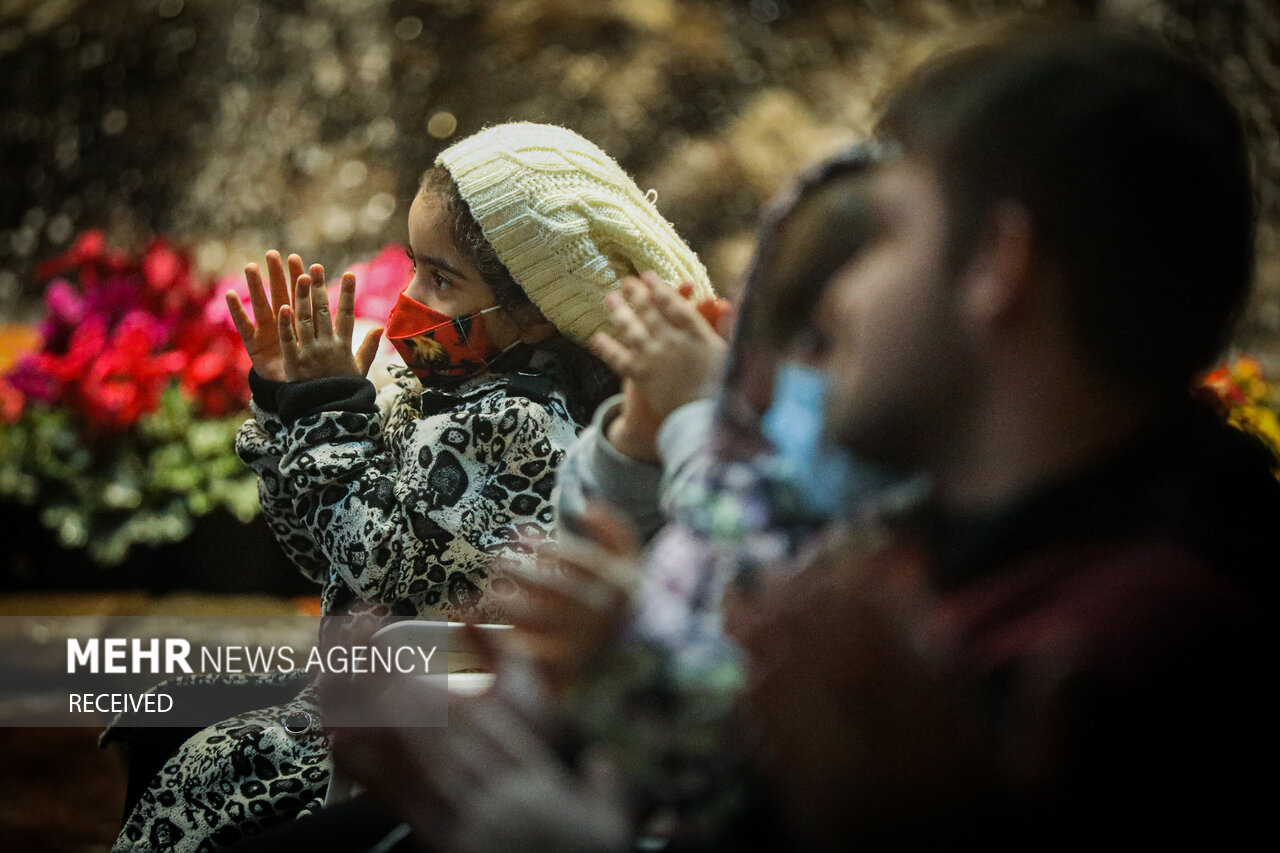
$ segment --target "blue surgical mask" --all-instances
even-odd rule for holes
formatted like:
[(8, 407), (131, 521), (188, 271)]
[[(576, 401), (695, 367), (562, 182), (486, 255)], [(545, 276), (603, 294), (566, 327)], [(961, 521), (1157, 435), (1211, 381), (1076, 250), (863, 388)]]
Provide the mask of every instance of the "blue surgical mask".
[(824, 434), (825, 411), (829, 394), (828, 376), (824, 371), (796, 362), (782, 362), (776, 370), (771, 404), (761, 423), (764, 434), (775, 447), (785, 475), (793, 481), (793, 485), (808, 510), (824, 517), (847, 516), (857, 503), (892, 482), (892, 478), (827, 440)]

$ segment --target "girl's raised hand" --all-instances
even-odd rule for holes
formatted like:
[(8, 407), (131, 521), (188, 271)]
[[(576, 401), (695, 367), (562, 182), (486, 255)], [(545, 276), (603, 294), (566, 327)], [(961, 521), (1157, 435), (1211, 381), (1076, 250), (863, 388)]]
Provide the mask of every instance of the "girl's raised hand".
[(698, 305), (689, 300), (690, 287), (670, 288), (650, 271), (637, 278), (624, 279), (620, 291), (605, 298), (617, 334), (596, 333), (591, 340), (592, 349), (623, 379), (623, 409), (610, 425), (608, 439), (625, 454), (644, 461), (656, 461), (656, 431), (667, 416), (678, 407), (704, 396), (722, 371), (727, 345), (707, 316), (722, 322), (725, 308), (719, 303)]
[(272, 250), (266, 253), (266, 262), (270, 292), (264, 286), (258, 265), (251, 263), (244, 268), (253, 315), (252, 322), (235, 292), (227, 291), (226, 298), (228, 309), (257, 373), (264, 378), (275, 381), (282, 381), (286, 379), (278, 325), (278, 316), (281, 308), (290, 304), (290, 293), (304, 269), (302, 259), (296, 253), (288, 256), (288, 280), (279, 251)]
[(294, 283), (293, 304), (281, 306), (278, 313), (278, 337), (285, 378), (293, 382), (345, 375), (365, 376), (376, 354), (382, 328), (373, 329), (365, 337), (356, 353), (351, 353), (355, 319), (354, 313), (355, 275), (349, 272), (344, 274), (341, 284), (337, 316), (332, 316), (325, 286), (325, 274), (322, 265), (312, 264), (309, 274), (300, 274)]
[(727, 345), (696, 305), (675, 288), (667, 286), (651, 271), (641, 277), (624, 279), (619, 293), (610, 294), (606, 300), (617, 334), (598, 333), (590, 340), (596, 352), (623, 378), (633, 380), (660, 420), (681, 405), (701, 397), (718, 377), (723, 365)]

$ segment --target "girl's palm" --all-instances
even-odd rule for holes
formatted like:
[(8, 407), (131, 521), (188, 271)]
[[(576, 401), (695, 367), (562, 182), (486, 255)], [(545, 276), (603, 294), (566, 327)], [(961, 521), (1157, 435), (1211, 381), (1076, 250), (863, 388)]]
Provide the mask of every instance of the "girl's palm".
[(286, 280), (284, 265), (278, 252), (272, 249), (266, 256), (270, 293), (265, 289), (257, 264), (250, 264), (244, 269), (254, 318), (251, 322), (238, 296), (232, 292), (226, 293), (228, 308), (256, 372), (264, 378), (275, 381), (286, 381), (283, 352), (280, 344), (279, 325), (280, 308), (290, 304), (290, 295), (299, 276), (303, 275), (303, 262), (297, 254), (288, 257), (289, 276)]

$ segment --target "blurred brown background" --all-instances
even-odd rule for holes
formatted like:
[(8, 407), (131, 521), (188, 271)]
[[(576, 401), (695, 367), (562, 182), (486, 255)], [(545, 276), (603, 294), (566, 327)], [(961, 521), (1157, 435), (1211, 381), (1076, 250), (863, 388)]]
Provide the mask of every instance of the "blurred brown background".
[[(405, 235), (404, 220), (420, 174), (444, 145), (489, 123), (520, 119), (566, 124), (597, 141), (658, 194), (659, 205), (703, 256), (721, 290), (733, 294), (750, 250), (757, 208), (803, 167), (869, 130), (877, 92), (939, 46), (986, 26), (1037, 19), (1108, 19), (1150, 27), (1215, 70), (1245, 115), (1255, 153), (1262, 218), (1259, 289), (1237, 342), (1260, 355), (1273, 377), (1280, 369), (1280, 2), (1266, 0), (637, 0), (0, 0), (0, 320), (32, 321), (41, 310), (35, 263), (64, 249), (83, 228), (102, 228), (116, 245), (134, 246), (161, 232), (195, 248), (198, 264), (210, 273), (233, 272), (274, 246), (340, 268)], [(118, 825), (123, 778), (113, 756), (96, 750), (92, 729), (0, 731), (0, 850), (107, 850)], [(120, 602), (92, 596), (76, 604), (94, 613), (119, 610)]]
[(658, 194), (660, 205), (703, 255), (721, 289), (733, 294), (750, 248), (755, 211), (800, 168), (869, 129), (876, 93), (924, 56), (979, 25), (1038, 18), (1119, 20), (1148, 26), (1213, 67), (1244, 111), (1255, 146), (1263, 215), (1262, 289), (1239, 340), (1280, 368), (1280, 263), (1276, 258), (1280, 194), (1280, 4), (1266, 0), (595, 0), (0, 0), (0, 313), (20, 320), (36, 310), (32, 264), (60, 250), (83, 227), (102, 227), (120, 244), (163, 231), (195, 247), (202, 268), (230, 272), (274, 246), (341, 267), (404, 235), (404, 218), (419, 175), (444, 145), (489, 123), (520, 119), (563, 123), (596, 140)]

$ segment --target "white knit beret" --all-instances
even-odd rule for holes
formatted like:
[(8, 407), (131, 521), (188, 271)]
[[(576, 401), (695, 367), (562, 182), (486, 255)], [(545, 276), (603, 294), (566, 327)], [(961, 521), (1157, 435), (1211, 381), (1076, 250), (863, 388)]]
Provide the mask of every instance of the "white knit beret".
[(436, 160), (450, 173), (473, 217), (505, 266), (546, 318), (577, 341), (585, 341), (596, 331), (611, 329), (603, 297), (626, 277), (651, 269), (672, 286), (687, 280), (693, 284), (695, 302), (715, 295), (704, 266), (644, 193), (611, 157), (577, 133), (558, 126), (529, 123), (512, 123), (489, 127), (445, 149)]

